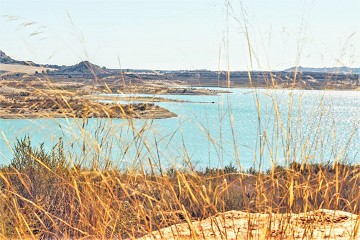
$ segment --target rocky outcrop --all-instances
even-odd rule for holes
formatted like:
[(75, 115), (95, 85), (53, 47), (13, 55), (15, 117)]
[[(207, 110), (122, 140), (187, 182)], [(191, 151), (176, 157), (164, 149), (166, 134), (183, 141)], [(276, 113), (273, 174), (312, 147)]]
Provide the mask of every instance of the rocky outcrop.
[(59, 69), (60, 67), (61, 66), (50, 64), (39, 64), (35, 63), (32, 61), (22, 61), (16, 60), (10, 57), (1, 50), (0, 51), (0, 64), (11, 64), (27, 66), (38, 67), (51, 68), (55, 69)]
[(40, 67), (40, 65), (35, 63), (31, 61), (19, 61), (12, 58), (7, 55), (2, 51), (0, 49), (0, 63), (7, 64), (13, 64), (22, 65), (33, 66)]
[(49, 75), (66, 75), (74, 77), (85, 77), (102, 76), (111, 74), (111, 72), (104, 67), (103, 68), (88, 61), (83, 61), (79, 63), (71, 66), (66, 66), (62, 67), (58, 70), (49, 72)]

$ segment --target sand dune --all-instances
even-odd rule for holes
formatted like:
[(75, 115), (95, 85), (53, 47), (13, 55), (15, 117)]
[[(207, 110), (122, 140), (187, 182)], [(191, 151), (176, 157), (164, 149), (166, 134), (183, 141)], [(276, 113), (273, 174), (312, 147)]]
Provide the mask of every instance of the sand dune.
[(272, 214), (274, 215), (249, 213), (238, 211), (231, 211), (200, 221), (178, 224), (154, 232), (141, 238), (142, 240), (153, 239), (164, 239), (168, 240), (173, 239), (360, 239), (360, 220), (358, 215), (352, 214), (347, 212), (322, 209), (320, 210), (297, 214)]

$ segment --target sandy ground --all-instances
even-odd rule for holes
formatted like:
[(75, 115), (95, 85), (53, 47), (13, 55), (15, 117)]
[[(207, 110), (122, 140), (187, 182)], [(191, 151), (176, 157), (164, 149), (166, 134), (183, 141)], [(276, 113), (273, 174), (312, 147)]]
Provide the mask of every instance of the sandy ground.
[(15, 73), (14, 72), (30, 74), (35, 74), (36, 71), (40, 73), (43, 71), (50, 70), (54, 70), (50, 68), (39, 67), (23, 65), (11, 64), (0, 64), (0, 71), (9, 72)]
[(82, 83), (61, 81), (57, 82), (43, 81), (40, 79), (27, 76), (16, 79), (8, 79), (0, 81), (0, 118), (10, 119), (21, 118), (39, 118), (86, 117), (102, 117), (125, 118), (137, 118), (152, 119), (176, 117), (176, 115), (168, 110), (155, 105), (152, 100), (150, 103), (119, 104), (101, 103), (99, 98), (96, 98), (94, 94), (90, 95), (84, 95), (93, 92), (95, 88), (88, 84)]
[(239, 211), (231, 211), (200, 221), (177, 224), (151, 233), (139, 239), (145, 240), (164, 239), (168, 240), (173, 239), (360, 239), (360, 222), (359, 215), (352, 214), (347, 212), (322, 209), (320, 210), (306, 213), (294, 214), (263, 214), (247, 213)]
[[(165, 82), (155, 80), (150, 82), (142, 81), (124, 86), (116, 81), (112, 85), (101, 82), (97, 82), (87, 79), (66, 79), (59, 78), (51, 79), (44, 76), (35, 76), (27, 75), (15, 76), (5, 75), (0, 81), (0, 118), (45, 118), (50, 117), (54, 118), (63, 117), (108, 117), (107, 111), (111, 113), (111, 117), (120, 118), (140, 118), (151, 119), (176, 117), (176, 114), (169, 111), (154, 104), (155, 102), (174, 101), (179, 102), (176, 100), (171, 100), (159, 97), (151, 98), (141, 97), (131, 98), (127, 97), (101, 96), (96, 93), (137, 93), (160, 94), (187, 95), (215, 95), (222, 91), (217, 91), (209, 89), (202, 89), (182, 87), (177, 84), (172, 87), (168, 86)], [(122, 101), (126, 103), (120, 103), (126, 111), (121, 110), (113, 108), (108, 109), (113, 101)], [(127, 103), (130, 102), (131, 106)]]

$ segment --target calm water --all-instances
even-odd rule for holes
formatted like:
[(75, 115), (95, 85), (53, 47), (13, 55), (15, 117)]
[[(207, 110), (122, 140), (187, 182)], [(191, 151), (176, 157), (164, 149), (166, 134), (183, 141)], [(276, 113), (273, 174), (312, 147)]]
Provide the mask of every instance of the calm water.
[(26, 134), (30, 135), (34, 144), (44, 143), (49, 149), (61, 136), (64, 140), (69, 156), (76, 161), (88, 161), (93, 158), (104, 164), (104, 159), (125, 167), (144, 165), (148, 165), (150, 159), (153, 164), (186, 166), (190, 163), (199, 168), (224, 166), (230, 163), (246, 168), (253, 166), (267, 168), (273, 163), (285, 164), (294, 160), (301, 161), (333, 161), (360, 162), (360, 92), (352, 91), (321, 91), (246, 89), (230, 89), (233, 93), (216, 96), (185, 96), (163, 95), (159, 97), (190, 101), (192, 103), (156, 103), (178, 114), (178, 118), (155, 120), (136, 120), (131, 124), (128, 120), (116, 119), (90, 119), (86, 122), (64, 119), (0, 120), (0, 163), (5, 164), (9, 162), (12, 155), (9, 147), (13, 145), (17, 137), (22, 137)]

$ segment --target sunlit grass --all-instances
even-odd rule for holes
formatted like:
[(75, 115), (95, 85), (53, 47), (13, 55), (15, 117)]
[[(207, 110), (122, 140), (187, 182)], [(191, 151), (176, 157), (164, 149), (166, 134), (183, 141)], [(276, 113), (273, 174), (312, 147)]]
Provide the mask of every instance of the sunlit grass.
[[(7, 113), (22, 118), (32, 117), (52, 119), (60, 125), (59, 116), (72, 123), (70, 128), (61, 127), (69, 142), (61, 138), (50, 150), (44, 146), (31, 143), (33, 136), (24, 136), (8, 147), (13, 147), (10, 163), (0, 168), (0, 238), (89, 238), (120, 239), (141, 237), (154, 231), (179, 223), (186, 223), (192, 239), (203, 238), (196, 231), (194, 222), (232, 210), (243, 211), (248, 224), (245, 238), (266, 239), (272, 237), (279, 239), (293, 238), (297, 229), (291, 227), (286, 216), (293, 213), (306, 213), (321, 209), (341, 210), (356, 214), (360, 213), (360, 165), (347, 161), (348, 145), (354, 141), (354, 135), (359, 129), (354, 127), (343, 145), (337, 145), (336, 126), (330, 126), (332, 131), (324, 132), (322, 128), (322, 120), (328, 117), (322, 105), (323, 101), (304, 117), (302, 111), (302, 97), (298, 98), (289, 90), (289, 101), (285, 104), (286, 112), (281, 109), (284, 105), (277, 97), (266, 91), (258, 91), (252, 86), (257, 84), (252, 77), (252, 71), (247, 71), (257, 114), (257, 139), (253, 153), (253, 167), (243, 168), (236, 132), (235, 120), (230, 102), (224, 110), (219, 103), (219, 133), (226, 125), (223, 121), (228, 114), (231, 128), (231, 136), (213, 137), (205, 125), (199, 124), (210, 145), (216, 146), (219, 167), (198, 167), (193, 163), (183, 138), (180, 144), (173, 146), (173, 135), (163, 137), (151, 119), (156, 117), (156, 112), (146, 119), (139, 112), (154, 108), (154, 104), (130, 105), (113, 103), (105, 104), (81, 97), (83, 84), (63, 85), (44, 74), (38, 74), (36, 83), (25, 77), (12, 81), (14, 89), (25, 87), (30, 96), (23, 96), (26, 102), (21, 103), (16, 94), (12, 96), (13, 102), (7, 102)], [(95, 92), (118, 93), (115, 88), (94, 74), (94, 80), (87, 84), (86, 95)], [(250, 213), (268, 214), (265, 235), (253, 235), (252, 228), (260, 218)], [(230, 138), (235, 161), (229, 165), (224, 164), (224, 146), (226, 137)], [(165, 151), (177, 151), (181, 157), (176, 159), (164, 159), (164, 150), (158, 144), (162, 139), (167, 139)], [(248, 53), (252, 62), (257, 60), (245, 25)], [(270, 116), (265, 116), (262, 107), (264, 94), (271, 101)], [(264, 75), (266, 86), (273, 89), (280, 87), (272, 74), (269, 79)], [(312, 238), (313, 222), (303, 224), (306, 238)], [(226, 230), (213, 223), (211, 230), (220, 232), (223, 239), (227, 238)], [(93, 130), (88, 128), (89, 118), (102, 118)], [(356, 239), (359, 228), (359, 217), (350, 235)], [(289, 86), (298, 87), (296, 70), (293, 79), (289, 79)], [(125, 120), (115, 128), (112, 120), (120, 117)], [(122, 83), (124, 89), (128, 87), (122, 74), (116, 79)], [(323, 156), (323, 148), (332, 149), (331, 156)], [(228, 70), (226, 85), (231, 86), (231, 74)], [(271, 215), (284, 214), (273, 222)], [(172, 134), (182, 134), (181, 127)], [(271, 230), (281, 228), (276, 234)], [(5, 105), (5, 99), (0, 98), (1, 103)], [(269, 162), (270, 168), (264, 168)], [(204, 163), (208, 156), (204, 155)]]

